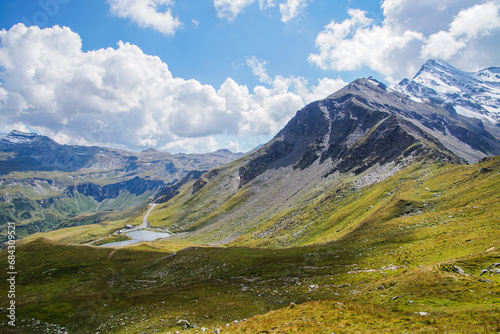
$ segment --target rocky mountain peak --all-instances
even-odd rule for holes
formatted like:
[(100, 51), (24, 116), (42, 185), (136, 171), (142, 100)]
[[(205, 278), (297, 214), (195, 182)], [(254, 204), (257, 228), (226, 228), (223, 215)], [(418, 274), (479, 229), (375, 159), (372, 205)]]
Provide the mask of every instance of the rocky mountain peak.
[(441, 111), (423, 103), (418, 103), (401, 94), (389, 89), (382, 83), (372, 78), (362, 78), (354, 81), (342, 89), (322, 100), (314, 102), (299, 110), (296, 115), (278, 134), (273, 140), (252, 154), (240, 171), (240, 187), (268, 170), (291, 166), (295, 169), (303, 170), (313, 165), (328, 165), (329, 173), (339, 172), (343, 173), (350, 172), (359, 173), (377, 164), (381, 165), (411, 156), (416, 157), (431, 156), (437, 160), (463, 162), (465, 157), (450, 150), (452, 145), (444, 144), (437, 139), (435, 133), (447, 133), (443, 123), (452, 123)]
[(374, 93), (380, 93), (387, 92), (387, 86), (384, 84), (371, 77), (367, 78), (363, 78), (357, 79), (350, 83), (346, 86), (338, 91), (328, 96), (323, 100), (328, 100), (337, 99), (340, 97), (355, 95), (359, 95), (369, 97), (365, 95), (371, 95)]
[(449, 75), (454, 76), (463, 75), (467, 73), (456, 68), (445, 62), (432, 59), (428, 59), (414, 77), (413, 80), (424, 76), (425, 73), (436, 73), (442, 75)]

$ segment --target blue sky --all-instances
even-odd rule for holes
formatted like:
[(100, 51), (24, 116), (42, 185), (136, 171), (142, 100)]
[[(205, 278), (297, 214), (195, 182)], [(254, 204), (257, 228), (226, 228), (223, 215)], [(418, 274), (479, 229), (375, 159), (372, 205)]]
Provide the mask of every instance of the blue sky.
[(389, 84), (414, 75), (427, 58), (441, 59), (468, 72), (499, 65), (500, 24), (498, 0), (473, 1), (469, 0), (418, 1), (398, 0), (175, 0), (0, 0), (0, 132), (9, 132), (14, 129), (37, 132), (51, 137), (62, 143), (106, 146), (135, 150), (153, 148), (175, 152), (204, 152), (226, 147), (234, 151), (247, 151), (273, 137), (302, 106), (327, 96), (356, 78), (372, 76)]

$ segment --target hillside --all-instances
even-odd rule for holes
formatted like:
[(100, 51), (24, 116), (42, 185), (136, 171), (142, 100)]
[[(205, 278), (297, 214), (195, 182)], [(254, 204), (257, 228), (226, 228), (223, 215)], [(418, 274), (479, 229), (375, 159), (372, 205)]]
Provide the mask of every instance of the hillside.
[[(171, 240), (153, 242), (123, 249), (65, 245), (39, 239), (18, 246), (18, 317), (24, 319), (22, 333), (38, 333), (46, 329), (59, 330), (64, 326), (69, 332), (138, 333), (146, 330), (164, 333), (179, 331), (178, 321), (184, 319), (198, 327), (184, 332), (220, 329), (222, 333), (254, 333), (259, 331), (301, 333), (327, 332), (331, 331), (399, 333), (405, 331), (433, 333), (449, 332), (488, 333), (499, 331), (500, 275), (481, 274), (483, 269), (493, 269), (500, 257), (499, 212), (500, 157), (487, 159), (475, 165), (461, 165), (418, 163), (370, 186), (341, 193), (335, 189), (325, 194), (324, 200), (298, 210), (304, 222), (318, 216), (310, 233), (313, 246), (276, 249), (274, 241), (288, 235), (285, 227), (269, 240), (269, 249), (231, 247), (227, 248), (191, 247), (172, 253), (175, 243)], [(256, 239), (252, 238), (235, 242), (242, 245)], [(0, 293), (6, 293), (4, 282)]]

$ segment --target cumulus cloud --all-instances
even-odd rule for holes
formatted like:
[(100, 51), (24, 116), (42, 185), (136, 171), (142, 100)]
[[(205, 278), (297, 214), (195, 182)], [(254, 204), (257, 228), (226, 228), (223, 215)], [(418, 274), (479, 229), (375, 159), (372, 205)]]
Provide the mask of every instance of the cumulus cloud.
[(448, 31), (440, 31), (430, 36), (426, 45), (423, 45), (422, 54), (427, 57), (436, 57), (445, 59), (449, 59), (459, 51), (467, 46), (470, 41), (492, 33), (496, 29), (500, 28), (499, 3), (489, 2), (484, 4), (480, 4), (460, 11), (450, 24)]
[[(218, 17), (232, 21), (247, 7), (257, 2), (261, 11), (271, 8), (275, 6), (274, 0), (214, 0), (214, 5)], [(306, 7), (308, 0), (284, 0), (279, 3), (279, 8), (281, 15), (281, 21), (285, 23), (299, 15), (300, 11)]]
[(351, 8), (348, 12), (350, 18), (340, 23), (333, 21), (319, 34), (316, 40), (316, 46), (320, 52), (309, 56), (309, 61), (323, 69), (328, 69), (340, 71), (350, 71), (357, 70), (365, 66), (386, 75), (394, 74), (399, 69), (394, 66), (394, 56), (407, 48), (412, 41), (424, 39), (419, 32), (409, 30), (399, 34), (388, 24), (380, 26), (374, 24), (372, 19), (368, 18), (365, 11)]
[(187, 152), (191, 153), (198, 152), (202, 153), (211, 152), (215, 151), (220, 148), (219, 144), (217, 140), (214, 136), (209, 136), (201, 138), (189, 138), (175, 137), (171, 142), (167, 143), (159, 148), (163, 150), (175, 152)]
[(320, 79), (316, 85), (312, 84), (306, 79), (302, 77), (293, 77), (286, 78), (278, 75), (273, 78), (268, 74), (266, 67), (267, 62), (254, 56), (247, 59), (247, 64), (263, 84), (269, 84), (271, 87), (259, 86), (255, 87), (251, 95), (245, 86), (240, 86), (230, 78), (221, 87), (219, 94), (226, 98), (228, 108), (242, 111), (243, 122), (240, 130), (247, 133), (257, 130), (256, 134), (274, 133), (280, 129), (294, 116), (295, 112), (306, 104), (326, 97), (348, 84), (341, 79), (334, 79), (326, 78)]
[(304, 102), (300, 96), (292, 92), (288, 91), (289, 86), (285, 84), (273, 83), (273, 87), (269, 88), (262, 86), (256, 86), (251, 94), (246, 86), (237, 84), (233, 79), (229, 78), (221, 85), (218, 94), (226, 99), (226, 107), (233, 112), (239, 112), (241, 116), (240, 131), (241, 135), (266, 135), (275, 133), (287, 123), (297, 110), (304, 106)]
[(266, 82), (250, 91), (247, 86), (239, 84), (229, 77), (218, 89), (194, 80), (174, 77), (160, 58), (144, 54), (140, 48), (132, 44), (119, 42), (117, 47), (83, 52), (81, 37), (66, 27), (56, 27), (42, 29), (19, 24), (8, 30), (0, 30), (0, 98), (0, 121), (4, 131), (33, 129), (40, 133), (57, 139), (64, 143), (84, 145), (88, 144), (133, 149), (154, 148), (189, 151), (206, 151), (217, 148), (217, 135), (241, 137), (261, 135), (272, 136), (292, 117), (297, 110), (313, 99), (325, 97), (345, 83), (341, 80), (323, 79), (316, 84), (310, 84), (303, 78), (270, 77), (265, 68), (265, 61), (252, 57), (249, 65), (255, 64), (254, 74), (261, 75)]
[(1, 86), (7, 94), (3, 93), (1, 115), (4, 124), (22, 123), (43, 133), (78, 138), (85, 143), (139, 148), (145, 146), (159, 146), (180, 137), (202, 137), (222, 133), (236, 133), (238, 129), (238, 117), (227, 113), (224, 99), (218, 96), (214, 88), (196, 81), (174, 78), (166, 65), (157, 57), (146, 55), (137, 46), (120, 42), (117, 49), (109, 48), (86, 52), (81, 51), (81, 38), (68, 28), (55, 27), (42, 30), (36, 27), (27, 28), (19, 23), (8, 31), (0, 31), (0, 64), (4, 69), (0, 76), (3, 82)]
[(379, 23), (368, 17), (366, 12), (358, 9), (350, 9), (348, 13), (350, 17), (342, 22), (331, 21), (317, 37), (316, 42), (317, 53), (310, 54), (309, 61), (323, 69), (341, 71), (351, 71), (367, 67), (384, 75), (390, 81), (413, 75), (427, 58), (432, 57), (444, 59), (466, 70), (476, 70), (482, 67), (491, 66), (491, 55), (498, 54), (500, 47), (491, 45), (491, 41), (500, 38), (498, 12), (500, 5), (499, 0), (485, 1), (457, 0), (445, 0), (437, 2), (433, 0), (412, 1), (408, 0), (384, 0), (381, 5), (384, 16), (383, 22)]
[(111, 13), (119, 17), (129, 19), (138, 25), (143, 28), (152, 28), (166, 35), (174, 35), (177, 29), (181, 28), (182, 24), (179, 19), (173, 16), (171, 12), (170, 6), (174, 4), (174, 0), (108, 0), (110, 7)]
[(302, 77), (295, 77), (285, 78), (281, 76), (276, 76), (272, 79), (266, 68), (267, 62), (255, 56), (247, 58), (246, 63), (251, 68), (254, 75), (258, 78), (260, 82), (270, 84), (278, 91), (287, 91), (291, 90), (301, 98), (306, 104), (323, 98), (347, 85), (347, 83), (340, 78), (336, 79), (327, 78), (319, 79), (317, 85), (311, 85), (308, 80)]

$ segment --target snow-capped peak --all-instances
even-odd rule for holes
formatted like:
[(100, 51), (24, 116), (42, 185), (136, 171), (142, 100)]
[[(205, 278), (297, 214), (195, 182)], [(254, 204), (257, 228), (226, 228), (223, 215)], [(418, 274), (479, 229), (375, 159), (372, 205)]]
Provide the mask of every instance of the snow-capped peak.
[(35, 133), (27, 133), (15, 130), (1, 138), (2, 142), (7, 142), (13, 144), (27, 143), (31, 142), (41, 136)]
[(412, 80), (405, 79), (391, 88), (397, 91), (410, 96), (413, 100), (427, 101), (439, 105), (447, 107), (453, 107), (457, 113), (469, 117), (477, 118), (495, 123), (500, 123), (500, 67), (494, 67), (489, 68), (476, 72), (464, 72), (442, 61), (428, 60), (422, 67)]

